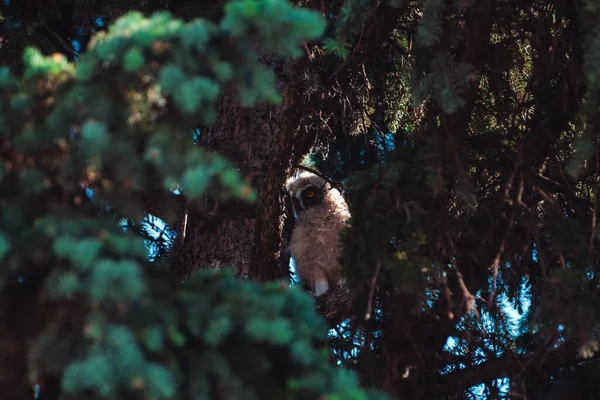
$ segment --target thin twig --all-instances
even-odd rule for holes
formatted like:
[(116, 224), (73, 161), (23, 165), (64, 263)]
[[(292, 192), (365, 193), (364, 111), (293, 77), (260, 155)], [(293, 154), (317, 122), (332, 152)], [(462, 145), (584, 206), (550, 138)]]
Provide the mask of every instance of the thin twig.
[(314, 55), (313, 54), (309, 49), (307, 44), (305, 40), (302, 45), (302, 47), (308, 59), (312, 61), (314, 59)]
[(73, 47), (70, 45), (47, 25), (43, 17), (40, 16), (41, 25), (45, 28), (47, 32), (55, 38), (71, 56), (75, 56), (76, 54)]
[(452, 310), (454, 307), (454, 302), (452, 298), (452, 294), (450, 289), (448, 285), (448, 280), (446, 275), (445, 274), (442, 280), (442, 292), (446, 300), (448, 308), (448, 317), (449, 321), (454, 319), (454, 314)]
[(510, 199), (510, 191), (512, 188), (513, 183), (516, 176), (523, 161), (524, 153), (524, 147), (521, 143), (518, 155), (517, 161), (511, 174), (504, 188), (504, 197), (506, 201), (512, 204), (512, 199)]
[(562, 269), (567, 269), (567, 266), (565, 258), (562, 252), (560, 251), (558, 252), (559, 260)]
[(488, 306), (492, 307), (495, 295), (498, 271), (501, 258), (505, 250), (506, 243), (507, 241), (516, 217), (516, 209), (517, 208), (513, 207), (506, 230), (503, 236), (498, 250), (495, 256), (493, 263), (491, 267), (493, 271), (492, 286), (489, 297), (488, 302)]
[(372, 302), (373, 300), (376, 283), (380, 271), (381, 265), (381, 261), (378, 261), (377, 264), (376, 268), (375, 273), (371, 281), (371, 284), (369, 296), (367, 307), (367, 311), (365, 315), (365, 321), (369, 320), (371, 318), (372, 308)]
[(594, 240), (596, 233), (597, 219), (598, 207), (600, 200), (597, 198), (600, 193), (598, 186), (600, 186), (600, 176), (597, 175), (600, 173), (600, 142), (596, 147), (596, 172), (597, 176), (595, 177), (596, 183), (594, 186), (594, 203), (592, 211), (591, 226), (590, 236), (589, 241), (589, 254), (592, 254), (594, 245)]
[(540, 186), (534, 185), (533, 188), (536, 191), (549, 203), (554, 206), (557, 206), (557, 202), (554, 199), (550, 197), (551, 196), (539, 187)]
[(455, 270), (459, 286), (463, 293), (464, 302), (466, 306), (465, 308), (467, 314), (472, 311), (473, 311), (477, 319), (481, 318), (480, 314), (475, 305), (475, 297), (468, 289), (464, 281), (462, 273), (458, 270), (458, 266), (454, 265)]

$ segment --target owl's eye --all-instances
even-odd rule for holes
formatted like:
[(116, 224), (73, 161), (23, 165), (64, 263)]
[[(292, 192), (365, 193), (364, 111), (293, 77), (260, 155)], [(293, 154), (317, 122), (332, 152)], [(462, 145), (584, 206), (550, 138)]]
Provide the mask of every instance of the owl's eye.
[(315, 194), (314, 191), (311, 190), (306, 193), (307, 197), (312, 198), (314, 195)]

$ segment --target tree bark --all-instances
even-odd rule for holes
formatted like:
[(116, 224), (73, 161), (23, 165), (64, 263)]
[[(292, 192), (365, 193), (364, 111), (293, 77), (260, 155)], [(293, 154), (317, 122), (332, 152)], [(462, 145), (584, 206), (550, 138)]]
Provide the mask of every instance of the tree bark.
[(199, 144), (207, 150), (217, 152), (229, 158), (238, 168), (243, 177), (251, 181), (257, 192), (257, 201), (253, 205), (237, 202), (221, 202), (209, 199), (188, 204), (187, 213), (180, 213), (177, 226), (177, 238), (173, 250), (171, 268), (179, 278), (185, 278), (198, 268), (233, 268), (239, 277), (260, 281), (287, 279), (289, 275), (289, 255), (285, 249), (293, 218), (284, 191), (284, 184), (293, 167), (309, 149), (314, 139), (313, 134), (299, 133), (298, 128), (302, 115), (304, 98), (302, 92), (297, 89), (293, 76), (310, 62), (307, 58), (287, 65), (279, 62), (278, 66), (285, 70), (277, 76), (283, 100), (279, 107), (263, 103), (250, 110), (239, 106), (232, 92), (225, 93), (220, 101), (217, 122), (201, 133)]

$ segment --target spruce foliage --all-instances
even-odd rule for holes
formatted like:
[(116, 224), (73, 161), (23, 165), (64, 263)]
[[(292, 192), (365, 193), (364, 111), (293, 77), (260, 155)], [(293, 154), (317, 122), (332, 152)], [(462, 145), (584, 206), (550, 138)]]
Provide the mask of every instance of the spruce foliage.
[[(44, 398), (59, 398), (232, 399), (303, 399), (320, 397), (366, 399), (353, 374), (327, 364), (328, 352), (316, 347), (327, 331), (309, 296), (279, 283), (260, 285), (238, 280), (229, 272), (204, 271), (182, 284), (173, 282), (161, 263), (150, 264), (142, 236), (133, 228), (143, 221), (144, 210), (140, 195), (149, 189), (166, 193), (178, 188), (191, 198), (207, 194), (253, 202), (256, 196), (229, 160), (189, 144), (195, 126), (211, 123), (217, 116), (215, 104), (224, 86), (233, 87), (242, 104), (249, 107), (259, 101), (279, 102), (271, 72), (257, 62), (256, 38), (264, 48), (283, 56), (299, 56), (299, 39), (320, 37), (324, 24), (316, 14), (277, 0), (243, 0), (229, 3), (219, 24), (197, 19), (186, 23), (163, 11), (146, 18), (139, 12), (129, 12), (92, 40), (90, 47), (74, 65), (60, 54), (45, 55), (31, 47), (22, 55), (25, 68), (20, 81), (5, 68), (0, 71), (0, 193), (1, 290), (4, 297), (2, 347), (26, 345), (25, 379), (13, 382), (12, 399), (24, 395), (32, 384), (38, 385)], [(18, 298), (38, 306), (22, 316)], [(130, 222), (124, 228), (118, 224), (123, 218)], [(52, 390), (51, 382), (59, 379), (60, 384)]]
[[(399, 396), (416, 399), (513, 398), (565, 398), (571, 396), (598, 396), (597, 376), (598, 288), (599, 247), (598, 224), (598, 117), (596, 96), (597, 6), (594, 2), (537, 1), (526, 4), (510, 1), (469, 1), (449, 2), (430, 0), (423, 2), (393, 2), (362, 21), (361, 36), (352, 41), (343, 72), (337, 74), (325, 115), (336, 115), (327, 123), (333, 133), (322, 135), (309, 164), (344, 181), (351, 206), (351, 227), (344, 235), (344, 267), (355, 298), (351, 321), (333, 339), (334, 352), (342, 364), (356, 368), (366, 382), (375, 382)], [(361, 137), (350, 136), (354, 122), (348, 110), (366, 109), (370, 124), (362, 125)], [(341, 9), (340, 20), (349, 13)]]
[[(276, 186), (275, 170), (311, 151), (304, 163), (341, 182), (352, 208), (351, 228), (344, 232), (343, 266), (352, 300), (344, 322), (330, 332), (330, 359), (354, 371), (363, 386), (380, 388), (399, 399), (535, 399), (600, 398), (598, 341), (600, 264), (598, 107), (600, 47), (597, 0), (366, 1), (360, 0), (298, 1), (295, 9), (275, 1), (240, 1), (223, 8), (219, 2), (172, 0), (81, 2), (28, 2), (0, 3), (4, 23), (0, 62), (19, 66), (23, 48), (32, 42), (46, 53), (67, 51), (67, 57), (27, 50), (23, 82), (18, 86), (5, 69), (0, 74), (2, 93), (0, 164), (3, 325), (0, 340), (8, 358), (27, 348), (29, 381), (15, 381), (21, 389), (36, 381), (46, 395), (59, 375), (75, 399), (116, 392), (123, 396), (204, 396), (208, 398), (270, 398), (271, 392), (285, 398), (365, 398), (350, 375), (325, 365), (325, 354), (306, 350), (321, 346), (324, 330), (307, 298), (273, 284), (260, 286), (204, 270), (183, 285), (169, 282), (159, 263), (168, 259), (177, 228), (170, 219), (164, 237), (151, 245), (157, 265), (149, 265), (143, 242), (150, 243), (142, 201), (179, 187), (189, 194), (236, 200), (236, 207), (208, 207), (206, 223), (236, 222), (250, 213), (238, 204), (265, 201), (261, 210), (275, 221), (285, 213), (237, 175), (246, 167)], [(283, 143), (288, 136), (266, 131), (277, 108), (265, 108), (235, 120), (258, 128), (255, 137), (239, 143), (188, 145), (193, 129), (231, 116), (216, 106), (229, 86), (245, 106), (280, 99), (268, 69), (256, 63), (259, 43), (265, 55), (299, 55), (299, 36), (307, 58), (294, 66), (288, 86), (299, 90), (281, 103), (294, 145), (267, 156), (277, 163), (244, 165), (240, 152), (251, 153), (263, 142)], [(91, 50), (83, 56), (69, 51), (68, 41), (100, 29), (96, 17), (109, 24), (132, 8), (147, 14), (165, 7), (187, 22), (200, 14), (209, 18), (185, 23), (160, 12), (149, 19), (131, 13), (107, 31), (91, 38)], [(23, 378), (25, 362), (15, 358), (14, 367), (0, 372)], [(328, 21), (325, 28), (306, 9), (316, 10)], [(272, 62), (284, 77), (290, 63)]]

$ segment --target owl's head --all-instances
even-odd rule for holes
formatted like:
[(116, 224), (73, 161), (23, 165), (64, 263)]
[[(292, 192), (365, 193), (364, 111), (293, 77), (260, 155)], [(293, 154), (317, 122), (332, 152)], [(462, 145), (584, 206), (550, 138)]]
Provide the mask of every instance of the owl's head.
[(297, 213), (305, 211), (311, 208), (322, 204), (327, 191), (330, 187), (329, 183), (320, 177), (309, 172), (304, 172), (298, 177), (293, 177), (288, 179), (286, 183), (286, 188), (290, 194), (294, 203), (294, 207)]

